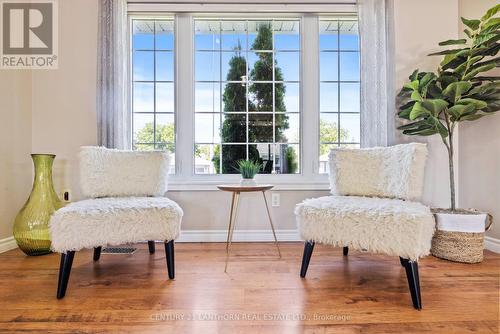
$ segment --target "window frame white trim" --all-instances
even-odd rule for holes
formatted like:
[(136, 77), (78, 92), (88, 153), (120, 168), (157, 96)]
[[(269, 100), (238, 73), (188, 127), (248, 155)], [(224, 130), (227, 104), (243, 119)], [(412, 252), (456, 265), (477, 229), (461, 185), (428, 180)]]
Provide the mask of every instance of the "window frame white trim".
[(244, 3), (240, 2), (220, 3), (201, 3), (191, 2), (187, 3), (163, 2), (129, 2), (127, 6), (128, 12), (160, 12), (183, 13), (257, 13), (261, 14), (266, 13), (298, 13), (302, 14), (307, 13), (352, 13), (357, 11), (357, 4), (349, 3), (281, 3)]
[[(175, 175), (170, 175), (169, 186), (170, 190), (217, 190), (216, 185), (222, 183), (237, 183), (240, 179), (239, 174), (196, 174), (194, 163), (194, 145), (195, 141), (194, 124), (195, 107), (194, 94), (194, 17), (214, 16), (218, 12), (222, 18), (236, 17), (241, 18), (270, 17), (294, 17), (300, 20), (300, 33), (301, 43), (300, 68), (300, 174), (258, 174), (256, 178), (257, 182), (276, 184), (276, 190), (329, 190), (328, 174), (319, 174), (319, 94), (319, 18), (325, 16), (356, 15), (357, 7), (351, 4), (316, 4), (312, 6), (305, 4), (283, 5), (273, 4), (272, 10), (262, 5), (220, 4), (198, 4), (196, 8), (186, 7), (186, 4), (150, 3), (131, 3), (128, 5), (130, 26), (133, 18), (142, 17), (174, 19), (175, 45), (174, 55), (175, 67), (174, 81), (175, 97)], [(314, 133), (318, 135), (306, 136), (307, 133)], [(130, 60), (130, 70), (132, 70), (132, 61)]]

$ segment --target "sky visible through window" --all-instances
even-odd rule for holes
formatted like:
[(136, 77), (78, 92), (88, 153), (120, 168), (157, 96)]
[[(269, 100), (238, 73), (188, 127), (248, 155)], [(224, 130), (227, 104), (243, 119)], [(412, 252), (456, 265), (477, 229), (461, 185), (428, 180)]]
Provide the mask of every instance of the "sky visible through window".
[(328, 160), (328, 153), (332, 147), (359, 147), (360, 139), (360, 96), (359, 39), (357, 21), (352, 20), (348, 21), (333, 19), (320, 20), (320, 43), (319, 47), (320, 55), (320, 146), (319, 173), (327, 173), (329, 169)]

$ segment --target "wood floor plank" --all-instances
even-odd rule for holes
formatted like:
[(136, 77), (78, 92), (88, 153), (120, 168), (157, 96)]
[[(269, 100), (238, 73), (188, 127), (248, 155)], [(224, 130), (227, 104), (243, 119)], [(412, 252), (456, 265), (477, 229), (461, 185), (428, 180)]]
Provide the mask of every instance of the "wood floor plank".
[(500, 295), (500, 255), (486, 251), (484, 263), (471, 265), (455, 263), (431, 257), (420, 260), (420, 274), (424, 310), (418, 312), (412, 308), (405, 275), (398, 258), (351, 251), (348, 257), (342, 257), (342, 250), (317, 245), (313, 255), (306, 279), (299, 278), (302, 243), (285, 243), (281, 245), (283, 257), (278, 259), (273, 243), (236, 243), (234, 247), (227, 274), (224, 273), (225, 244), (176, 244), (176, 280), (168, 280), (164, 254), (161, 250), (150, 256), (145, 243), (136, 246), (140, 249), (133, 255), (103, 255), (99, 262), (92, 261), (92, 251), (83, 251), (76, 254), (66, 297), (62, 301), (55, 298), (59, 261), (57, 253), (39, 257), (26, 257), (18, 249), (0, 254), (0, 333), (153, 333), (171, 331), (177, 333), (436, 333), (498, 333)]

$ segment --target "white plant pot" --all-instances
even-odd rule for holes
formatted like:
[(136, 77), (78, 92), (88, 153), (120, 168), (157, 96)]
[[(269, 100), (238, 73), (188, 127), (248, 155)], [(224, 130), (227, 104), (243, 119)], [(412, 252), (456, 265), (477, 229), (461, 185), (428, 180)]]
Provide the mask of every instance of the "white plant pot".
[(252, 186), (256, 185), (256, 182), (254, 178), (250, 179), (246, 178), (242, 178), (240, 181), (240, 185), (243, 186)]

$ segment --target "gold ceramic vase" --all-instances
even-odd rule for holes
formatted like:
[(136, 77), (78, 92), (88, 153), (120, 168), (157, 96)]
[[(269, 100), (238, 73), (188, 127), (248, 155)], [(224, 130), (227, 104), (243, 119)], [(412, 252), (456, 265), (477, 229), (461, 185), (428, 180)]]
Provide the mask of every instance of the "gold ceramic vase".
[(31, 156), (34, 164), (35, 174), (32, 191), (27, 201), (15, 219), (13, 233), (18, 246), (22, 251), (28, 255), (42, 255), (50, 253), (50, 249), (51, 243), (49, 231), (49, 220), (54, 211), (60, 208), (65, 204), (58, 198), (53, 186), (52, 173), (52, 168), (55, 155), (47, 154), (32, 154)]

